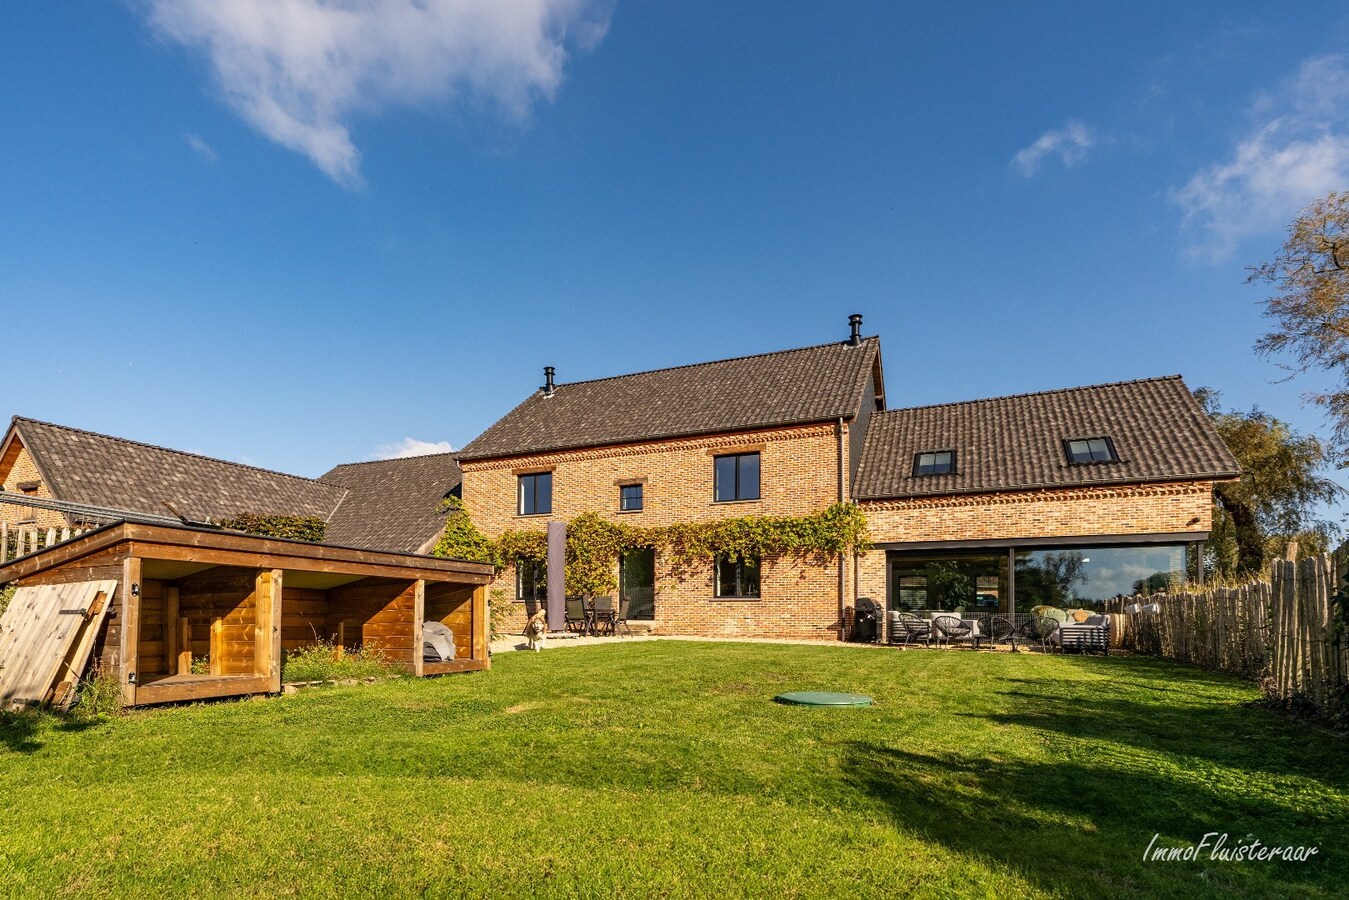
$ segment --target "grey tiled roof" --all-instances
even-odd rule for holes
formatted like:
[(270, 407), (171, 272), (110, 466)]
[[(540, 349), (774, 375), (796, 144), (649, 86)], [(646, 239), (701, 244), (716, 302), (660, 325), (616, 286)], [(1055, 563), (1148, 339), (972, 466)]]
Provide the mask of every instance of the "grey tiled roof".
[(705, 434), (851, 418), (858, 413), (866, 380), (879, 351), (879, 341), (873, 336), (856, 345), (836, 343), (555, 386), (554, 395), (546, 398), (540, 388), (457, 454), (461, 461)]
[(460, 470), (452, 454), (434, 454), (408, 458), (339, 465), (322, 476), (320, 480), (346, 487), (350, 492), (332, 517), (327, 530), (327, 541), (341, 545), (414, 552), (440, 533), (444, 526), (443, 499), (461, 483)]
[(48, 481), (48, 487), (57, 499), (156, 515), (173, 515), (165, 503), (187, 518), (198, 521), (226, 518), (245, 512), (328, 518), (346, 493), (345, 487), (16, 416), (13, 425), (26, 448), (33, 454)]
[[(1239, 470), (1238, 464), (1179, 376), (1166, 377), (883, 412), (873, 415), (853, 493), (860, 500), (990, 491), (1234, 476)], [(1103, 436), (1112, 439), (1120, 461), (1082, 465), (1068, 464), (1063, 440)], [(915, 453), (955, 449), (957, 470), (954, 474), (913, 476)]]

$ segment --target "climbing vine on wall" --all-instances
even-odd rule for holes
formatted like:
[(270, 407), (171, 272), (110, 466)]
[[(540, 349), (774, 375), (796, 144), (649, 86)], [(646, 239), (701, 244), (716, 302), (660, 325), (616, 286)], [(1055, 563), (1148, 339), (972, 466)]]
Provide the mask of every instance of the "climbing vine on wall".
[[(568, 523), (566, 553), (566, 593), (594, 596), (615, 590), (614, 563), (627, 548), (652, 548), (669, 555), (677, 566), (688, 565), (726, 553), (768, 556), (783, 554), (836, 554), (851, 550), (864, 551), (870, 547), (865, 515), (855, 504), (835, 503), (817, 515), (793, 517), (739, 517), (699, 523), (677, 523), (669, 526), (639, 527), (611, 521), (594, 512), (585, 512)], [(490, 562), (500, 570), (519, 559), (542, 561), (546, 560), (546, 535), (539, 531), (506, 531), (495, 540), (486, 537), (473, 523), (462, 502), (451, 497), (446, 528), (434, 552), (438, 556)]]

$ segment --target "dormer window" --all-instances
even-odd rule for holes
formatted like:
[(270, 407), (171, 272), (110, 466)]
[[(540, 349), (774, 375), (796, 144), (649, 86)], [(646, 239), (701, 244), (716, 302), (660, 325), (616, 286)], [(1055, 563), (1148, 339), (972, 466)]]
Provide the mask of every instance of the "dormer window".
[(917, 453), (914, 458), (913, 475), (918, 476), (949, 474), (955, 472), (955, 450), (950, 450)]
[(1065, 448), (1070, 463), (1074, 465), (1107, 462), (1113, 462), (1118, 460), (1113, 443), (1109, 437), (1097, 437), (1065, 440)]

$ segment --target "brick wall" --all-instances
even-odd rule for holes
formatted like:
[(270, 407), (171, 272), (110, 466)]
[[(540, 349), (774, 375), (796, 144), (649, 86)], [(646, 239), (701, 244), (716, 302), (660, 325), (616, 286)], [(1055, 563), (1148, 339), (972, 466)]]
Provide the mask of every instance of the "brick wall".
[[(1005, 540), (1100, 535), (1104, 536), (1211, 531), (1212, 524), (1212, 481), (998, 493), (861, 502), (874, 543), (988, 540)], [(859, 594), (881, 601), (885, 595), (885, 551), (875, 549), (859, 560)]]
[[(30, 454), (16, 436), (10, 445), (3, 460), (0, 460), (0, 484), (6, 492), (20, 494), (19, 483), (38, 482), (36, 497), (54, 499), (37, 469)], [(0, 521), (13, 524), (30, 518), (28, 508), (0, 503)], [(33, 517), (39, 527), (62, 527), (67, 523), (60, 513), (38, 509)]]
[[(839, 436), (835, 425), (817, 425), (696, 438), (688, 438), (479, 462), (463, 461), (463, 499), (478, 527), (492, 538), (507, 530), (544, 530), (547, 519), (569, 520), (588, 510), (634, 526), (657, 526), (732, 517), (804, 515), (817, 513), (838, 500)], [(658, 553), (656, 561), (656, 631), (692, 635), (828, 638), (838, 635), (840, 566), (837, 559), (770, 558), (762, 560), (760, 600), (725, 600), (714, 598), (713, 561), (677, 570)], [(713, 503), (713, 456), (756, 449), (761, 458), (760, 501)], [(551, 516), (525, 517), (517, 515), (517, 475), (546, 470), (553, 471), (553, 510)], [(642, 481), (645, 507), (641, 512), (619, 512), (619, 484)], [(515, 596), (514, 567), (504, 570), (489, 590), (489, 595)], [(523, 625), (524, 604), (517, 604), (510, 628)], [(847, 443), (845, 427), (843, 464), (847, 472)]]

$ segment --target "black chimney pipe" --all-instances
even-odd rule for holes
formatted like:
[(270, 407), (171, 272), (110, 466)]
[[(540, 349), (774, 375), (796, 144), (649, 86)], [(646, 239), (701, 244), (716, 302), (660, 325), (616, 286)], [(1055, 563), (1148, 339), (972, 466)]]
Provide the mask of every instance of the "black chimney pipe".
[(555, 388), (554, 379), (555, 369), (551, 366), (544, 367), (545, 381), (545, 385), (543, 386), (544, 396), (549, 397), (553, 396)]
[(861, 342), (861, 328), (863, 317), (861, 314), (853, 314), (849, 316), (849, 322), (851, 329), (851, 335), (848, 343), (853, 346), (858, 346)]

